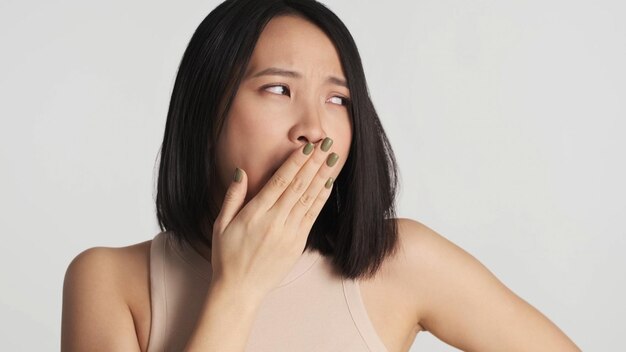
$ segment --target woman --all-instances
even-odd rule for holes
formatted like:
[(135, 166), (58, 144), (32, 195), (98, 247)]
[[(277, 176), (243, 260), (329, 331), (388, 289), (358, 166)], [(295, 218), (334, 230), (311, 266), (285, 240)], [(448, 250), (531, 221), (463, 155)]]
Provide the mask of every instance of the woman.
[(408, 351), (418, 331), (428, 330), (442, 340), (463, 350), (498, 351), (579, 351), (575, 344), (537, 310), (509, 290), (473, 257), (415, 219), (395, 219), (396, 162), (370, 98), (357, 48), (345, 26), (331, 11), (313, 0), (228, 0), (212, 11), (196, 30), (183, 57), (172, 94), (162, 148), (157, 197), (157, 215), (162, 231), (149, 241), (122, 248), (92, 248), (78, 255), (68, 267), (64, 284), (62, 350), (159, 351)]

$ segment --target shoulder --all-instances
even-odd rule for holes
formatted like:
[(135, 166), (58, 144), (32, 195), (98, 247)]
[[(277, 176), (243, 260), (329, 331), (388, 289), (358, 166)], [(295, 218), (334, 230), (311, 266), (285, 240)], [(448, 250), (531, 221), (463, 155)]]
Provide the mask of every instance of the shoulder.
[[(513, 301), (515, 295), (505, 287), (489, 270), (472, 255), (433, 229), (416, 220), (403, 218), (398, 220), (398, 233), (400, 241), (402, 265), (398, 267), (405, 279), (407, 289), (419, 302), (416, 313), (420, 325), (434, 333), (455, 321), (461, 324), (470, 324), (479, 322), (460, 319), (459, 314), (470, 313), (469, 309), (476, 308), (482, 308), (482, 312), (475, 312), (475, 319), (488, 313), (489, 308), (485, 305), (489, 296), (495, 294), (498, 298)], [(475, 327), (465, 326), (469, 331)]]
[(484, 280), (476, 280), (490, 274), (482, 264), (473, 256), (431, 228), (416, 220), (405, 218), (397, 219), (399, 243), (398, 267), (396, 269), (400, 271), (409, 290), (420, 303), (417, 314), (420, 324), (426, 329), (433, 323), (433, 319), (440, 310), (439, 304), (445, 304), (441, 298), (447, 294), (459, 294), (453, 291), (458, 288), (460, 282), (467, 283), (472, 282), (473, 285), (482, 285), (486, 284)]
[(417, 280), (417, 277), (423, 275), (422, 271), (428, 272), (437, 261), (446, 261), (442, 256), (460, 255), (459, 250), (463, 251), (444, 237), (419, 221), (407, 218), (397, 218), (396, 221), (398, 232), (398, 248), (393, 261), (396, 266), (394, 269), (399, 271), (407, 278), (412, 278), (406, 282), (411, 282), (415, 285), (424, 283), (424, 280)]
[(387, 263), (389, 275), (393, 277), (397, 287), (407, 294), (407, 299), (414, 303), (413, 308), (415, 319), (420, 330), (427, 330), (424, 321), (424, 317), (432, 303), (428, 299), (429, 290), (433, 289), (435, 284), (430, 277), (433, 273), (439, 271), (440, 264), (447, 261), (443, 257), (450, 255), (451, 248), (455, 246), (438, 233), (417, 220), (406, 218), (396, 218), (399, 242), (396, 253)]
[(65, 278), (68, 284), (73, 284), (77, 281), (92, 280), (104, 281), (108, 287), (112, 288), (116, 285), (123, 282), (123, 278), (129, 275), (134, 275), (145, 273), (149, 262), (149, 254), (151, 241), (143, 242), (124, 247), (94, 247), (86, 249), (74, 257), (68, 266), (65, 274)]
[[(544, 315), (504, 285), (495, 275), (473, 256), (432, 229), (417, 221), (410, 219), (397, 219), (401, 251), (398, 269), (405, 280), (406, 289), (417, 302), (415, 314), (420, 325), (441, 340), (463, 350), (511, 350), (515, 348), (522, 350), (543, 350), (580, 351), (568, 337)], [(529, 340), (529, 334), (535, 338)]]
[(64, 286), (71, 285), (98, 287), (100, 292), (104, 292), (118, 297), (130, 305), (138, 300), (145, 298), (145, 290), (149, 284), (149, 268), (151, 240), (123, 247), (93, 247), (80, 252), (70, 263), (66, 271)]
[(81, 252), (73, 258), (66, 269), (63, 285), (62, 334), (62, 347), (70, 349), (80, 349), (93, 342), (106, 340), (126, 346), (137, 346), (137, 336), (135, 331), (133, 307), (137, 307), (137, 302), (148, 300), (149, 276), (149, 253), (151, 240), (125, 247), (92, 247)]
[(401, 248), (406, 254), (410, 254), (410, 259), (427, 259), (426, 256), (434, 254), (433, 251), (449, 250), (460, 249), (460, 248), (443, 236), (424, 224), (416, 220), (408, 218), (397, 218), (396, 221), (398, 228), (398, 232)]
[(437, 285), (445, 285), (449, 280), (467, 276), (467, 281), (474, 275), (483, 276), (491, 273), (472, 255), (428, 226), (416, 220), (405, 218), (397, 219), (400, 248), (404, 262), (406, 274), (412, 277), (415, 288), (424, 290), (424, 284)]
[(115, 279), (117, 270), (120, 266), (117, 255), (119, 251), (115, 248), (101, 247), (92, 247), (81, 252), (72, 259), (66, 270), (64, 284), (65, 288), (69, 289), (75, 286), (82, 286), (88, 283), (96, 284), (101, 288), (111, 289), (111, 285), (115, 283)]

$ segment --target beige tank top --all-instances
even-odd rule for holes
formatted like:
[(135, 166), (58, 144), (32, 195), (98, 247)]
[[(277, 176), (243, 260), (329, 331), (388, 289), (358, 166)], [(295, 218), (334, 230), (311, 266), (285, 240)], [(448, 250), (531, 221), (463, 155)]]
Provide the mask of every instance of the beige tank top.
[[(370, 321), (361, 297), (358, 281), (343, 278), (333, 273), (329, 260), (316, 251), (306, 251), (298, 260), (293, 268), (281, 283), (267, 295), (258, 311), (247, 344), (246, 351), (255, 352), (307, 351), (344, 352), (361, 351), (388, 352)], [(188, 244), (178, 245), (170, 232), (161, 232), (155, 236), (151, 244), (150, 267), (151, 322), (148, 352), (181, 351), (190, 337), (205, 299), (211, 278), (210, 263)]]

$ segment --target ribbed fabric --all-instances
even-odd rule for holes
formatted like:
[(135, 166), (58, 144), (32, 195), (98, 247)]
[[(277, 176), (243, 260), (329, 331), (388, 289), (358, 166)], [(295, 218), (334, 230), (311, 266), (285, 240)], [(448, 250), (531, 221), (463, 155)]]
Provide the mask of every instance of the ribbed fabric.
[[(334, 273), (329, 260), (316, 251), (307, 251), (298, 260), (293, 268), (281, 283), (267, 295), (258, 311), (247, 343), (246, 352), (307, 352), (311, 351), (338, 352), (364, 351), (377, 352), (388, 352), (369, 319), (361, 296), (358, 281), (345, 279)], [(179, 246), (169, 232), (161, 232), (154, 237), (151, 245), (150, 268), (151, 303), (151, 323), (148, 352), (181, 351), (190, 337), (205, 299), (211, 278), (210, 262), (188, 245)]]

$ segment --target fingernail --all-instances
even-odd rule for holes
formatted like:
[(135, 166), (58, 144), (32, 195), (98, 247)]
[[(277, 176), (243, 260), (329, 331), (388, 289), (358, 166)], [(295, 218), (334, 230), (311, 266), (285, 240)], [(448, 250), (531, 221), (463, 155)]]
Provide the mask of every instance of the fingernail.
[(332, 153), (328, 156), (326, 164), (329, 166), (334, 166), (337, 161), (339, 157), (338, 154), (334, 153)]
[(314, 144), (308, 142), (305, 146), (303, 150), (303, 152), (305, 155), (309, 155), (312, 151), (314, 148)]
[(332, 177), (330, 177), (326, 183), (325, 185), (325, 189), (326, 187), (327, 189), (331, 187), (334, 181)]
[(234, 178), (233, 178), (235, 182), (240, 182), (242, 178), (243, 174), (242, 170), (240, 168), (236, 168), (234, 175)]
[(323, 140), (321, 147), (322, 151), (326, 151), (325, 152), (329, 150), (333, 143), (333, 141), (331, 138), (327, 137)]

